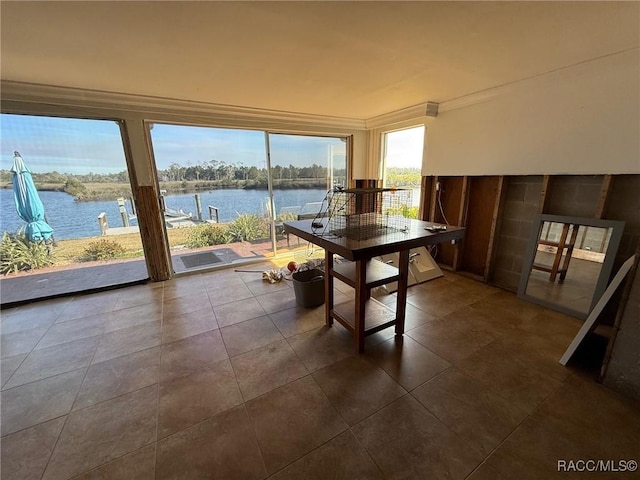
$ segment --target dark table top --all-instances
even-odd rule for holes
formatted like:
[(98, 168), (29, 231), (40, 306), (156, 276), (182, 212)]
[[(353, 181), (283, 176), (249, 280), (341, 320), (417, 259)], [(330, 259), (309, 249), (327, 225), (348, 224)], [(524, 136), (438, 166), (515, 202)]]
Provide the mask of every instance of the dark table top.
[(416, 220), (408, 220), (408, 228), (404, 231), (390, 229), (388, 233), (364, 240), (335, 236), (327, 227), (328, 218), (320, 218), (324, 227), (312, 228), (312, 220), (303, 220), (284, 223), (284, 231), (295, 235), (321, 247), (330, 252), (335, 253), (349, 260), (360, 260), (413, 248), (446, 242), (464, 238), (464, 227), (447, 226), (446, 230), (430, 231), (424, 228), (440, 224)]

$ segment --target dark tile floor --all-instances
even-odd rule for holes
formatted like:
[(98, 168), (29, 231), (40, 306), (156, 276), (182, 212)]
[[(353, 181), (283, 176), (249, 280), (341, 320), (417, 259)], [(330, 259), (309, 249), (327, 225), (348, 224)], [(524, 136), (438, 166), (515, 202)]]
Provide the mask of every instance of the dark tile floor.
[[(124, 285), (138, 284), (148, 280), (149, 276), (144, 258), (74, 264), (0, 276), (0, 303), (4, 306), (12, 306), (37, 300), (49, 299), (66, 295), (99, 291)], [(202, 249), (172, 250), (172, 269), (177, 275), (219, 268), (227, 268), (232, 264), (238, 267), (272, 258), (271, 242), (241, 242)], [(301, 263), (308, 260), (307, 249), (303, 247), (289, 249), (284, 238), (279, 238), (277, 249), (280, 255), (289, 255)]]
[(3, 305), (9, 305), (86, 291), (90, 291), (114, 287), (124, 283), (141, 283), (149, 278), (144, 260), (106, 263), (90, 266), (74, 265), (61, 269), (45, 269), (26, 274), (0, 276), (0, 299)]
[[(406, 336), (397, 340), (389, 329), (367, 338), (366, 353), (355, 356), (351, 335), (339, 325), (324, 327), (323, 307), (308, 310), (296, 306), (291, 283), (264, 284), (259, 273), (239, 273), (227, 270), (179, 278), (172, 281), (26, 305), (2, 312), (2, 418), (1, 433), (2, 479), (158, 479), (181, 478), (262, 479), (517, 479), (584, 478), (584, 474), (557, 473), (558, 460), (639, 460), (640, 412), (638, 405), (597, 384), (578, 367), (564, 368), (556, 362), (580, 326), (578, 321), (517, 299), (514, 295), (453, 274), (410, 288)], [(354, 296), (348, 286), (339, 283), (335, 299), (348, 301)], [(593, 474), (587, 478), (615, 478), (611, 473)], [(384, 303), (393, 303), (395, 296), (384, 296)]]

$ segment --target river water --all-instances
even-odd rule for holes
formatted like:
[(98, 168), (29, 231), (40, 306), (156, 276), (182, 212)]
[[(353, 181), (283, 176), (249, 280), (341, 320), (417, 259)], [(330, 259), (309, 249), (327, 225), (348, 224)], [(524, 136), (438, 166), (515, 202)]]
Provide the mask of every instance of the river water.
[[(100, 213), (106, 213), (110, 228), (123, 225), (116, 200), (106, 201), (76, 202), (72, 196), (62, 192), (43, 191), (39, 193), (45, 208), (46, 218), (54, 230), (54, 236), (57, 240), (100, 236), (97, 218)], [(241, 213), (265, 214), (268, 192), (264, 190), (218, 189), (200, 193), (203, 217), (208, 219), (208, 204), (218, 208), (221, 222), (233, 221)], [(302, 206), (306, 203), (323, 201), (327, 190), (301, 189), (299, 190), (274, 190), (274, 199), (277, 213), (282, 207), (293, 206)], [(0, 231), (14, 233), (26, 223), (17, 216), (12, 189), (0, 189)], [(166, 195), (165, 201), (168, 208), (196, 214), (196, 205), (193, 192), (188, 194)], [(128, 198), (126, 204), (127, 211), (131, 214), (131, 205)], [(138, 225), (134, 218), (129, 225)]]

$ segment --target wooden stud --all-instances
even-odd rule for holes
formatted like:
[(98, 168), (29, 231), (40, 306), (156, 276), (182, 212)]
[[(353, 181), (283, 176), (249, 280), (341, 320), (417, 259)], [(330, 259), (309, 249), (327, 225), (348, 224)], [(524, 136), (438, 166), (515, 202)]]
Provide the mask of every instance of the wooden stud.
[(432, 179), (431, 200), (429, 216), (429, 221), (436, 222), (436, 216), (437, 194), (438, 196), (437, 186), (439, 182), (439, 176), (433, 176)]
[(422, 220), (429, 220), (426, 216), (430, 210), (430, 203), (428, 203), (432, 196), (431, 193), (432, 183), (432, 177), (421, 177), (421, 184), (419, 205), (418, 218)]
[(539, 209), (539, 213), (542, 214), (547, 211), (549, 199), (550, 197), (549, 193), (551, 185), (552, 180), (550, 175), (544, 175), (542, 185), (540, 196)]
[(457, 225), (461, 226), (465, 225), (467, 209), (467, 202), (469, 183), (469, 176), (463, 176), (463, 180), (461, 192), (460, 203), (460, 209), (458, 213)]
[[(457, 226), (465, 226), (466, 217), (469, 182), (468, 176), (463, 176), (460, 198), (459, 209), (457, 220)], [(462, 259), (461, 248), (464, 248), (464, 238), (454, 246), (453, 266), (453, 271), (458, 271)]]
[(611, 174), (605, 174), (603, 180), (598, 205), (596, 211), (595, 217), (600, 219), (604, 217), (606, 213), (607, 206), (613, 178)]
[(495, 246), (498, 231), (501, 225), (501, 221), (506, 195), (505, 180), (505, 176), (499, 176), (497, 189), (493, 212), (487, 255), (487, 259), (483, 276), (485, 281), (489, 281), (490, 277), (492, 274), (497, 250)]

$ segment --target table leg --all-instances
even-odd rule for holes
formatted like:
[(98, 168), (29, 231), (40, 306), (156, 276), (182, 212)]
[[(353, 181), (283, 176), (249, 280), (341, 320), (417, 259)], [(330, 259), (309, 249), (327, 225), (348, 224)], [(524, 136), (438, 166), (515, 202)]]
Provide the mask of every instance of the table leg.
[(333, 323), (333, 317), (330, 315), (334, 305), (334, 298), (333, 277), (332, 273), (333, 267), (333, 254), (325, 249), (325, 321), (327, 326), (331, 326)]
[(396, 318), (395, 333), (399, 336), (403, 335), (404, 331), (404, 327), (406, 310), (406, 303), (408, 282), (409, 266), (409, 250), (403, 250), (399, 252), (399, 275), (397, 295)]
[(355, 345), (357, 353), (361, 353), (364, 351), (365, 329), (365, 305), (367, 300), (366, 277), (366, 268), (367, 262), (363, 260), (356, 261), (355, 284), (355, 313), (354, 336)]

